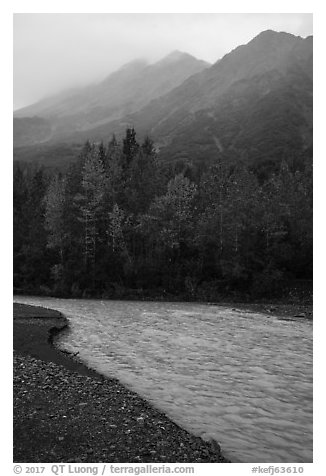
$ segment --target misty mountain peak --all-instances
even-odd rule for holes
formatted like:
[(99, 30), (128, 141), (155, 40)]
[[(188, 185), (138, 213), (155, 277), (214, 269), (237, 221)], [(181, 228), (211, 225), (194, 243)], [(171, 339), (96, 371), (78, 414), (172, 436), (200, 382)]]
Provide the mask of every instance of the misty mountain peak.
[(188, 55), (189, 57), (190, 55), (184, 52), (182, 52), (179, 50), (174, 50), (165, 57), (167, 59), (174, 60), (178, 60), (183, 57)]
[(174, 50), (166, 56), (161, 59), (158, 63), (161, 64), (165, 64), (178, 62), (187, 59), (191, 59), (197, 61), (196, 58), (189, 54), (178, 50)]
[(141, 70), (147, 67), (149, 63), (144, 59), (142, 58), (138, 58), (127, 63), (120, 67), (118, 71), (124, 71), (128, 70), (133, 71)]
[(293, 46), (296, 42), (302, 38), (286, 32), (279, 32), (272, 30), (266, 30), (260, 33), (249, 42), (248, 45), (259, 45), (263, 47), (267, 47), (271, 48), (272, 47), (286, 45)]
[(260, 33), (245, 45), (239, 46), (225, 56), (218, 62), (213, 65), (212, 72), (212, 76), (216, 76), (216, 87), (224, 87), (239, 80), (261, 74), (271, 70), (284, 67), (284, 62), (294, 47), (301, 45), (304, 40), (300, 37), (284, 32), (278, 32), (271, 30), (267, 30)]
[[(67, 127), (62, 126), (64, 117), (73, 132), (101, 125), (111, 120), (116, 120), (127, 114), (133, 113), (139, 110), (151, 101), (167, 93), (181, 84), (191, 76), (207, 68), (208, 63), (197, 59), (190, 55), (179, 51), (174, 51), (158, 63), (150, 64), (142, 58), (128, 62), (99, 83), (82, 88), (70, 95), (65, 92), (58, 96), (47, 98), (23, 109), (15, 112), (15, 117), (29, 117), (38, 116), (42, 118), (49, 118), (60, 125), (56, 128), (56, 135), (67, 135)], [(23, 137), (22, 143), (26, 142), (27, 138)]]
[[(295, 81), (298, 76), (298, 87), (304, 85), (303, 93), (311, 88), (312, 68), (312, 41), (289, 34), (267, 30), (258, 35), (247, 44), (237, 47), (212, 66), (186, 53), (176, 50), (156, 63), (147, 65), (145, 60), (132, 61), (116, 72), (112, 73), (104, 82), (94, 85), (71, 96), (62, 96), (30, 106), (14, 115), (24, 117), (38, 116), (44, 119), (51, 119), (54, 125), (51, 142), (84, 138), (103, 138), (109, 131), (116, 132), (133, 118), (133, 123), (138, 125), (139, 130), (149, 132), (154, 136), (169, 140), (173, 131), (178, 131), (193, 120), (194, 114), (215, 108), (229, 97), (237, 96), (240, 102), (252, 94), (251, 85), (256, 85), (255, 98), (260, 93), (268, 96), (270, 92), (278, 82)], [(38, 140), (44, 141), (44, 125), (26, 121), (26, 134), (22, 122), (17, 123), (20, 132), (16, 134), (16, 144), (23, 145), (32, 138), (35, 144)], [(39, 140), (34, 132), (36, 128), (41, 132)]]

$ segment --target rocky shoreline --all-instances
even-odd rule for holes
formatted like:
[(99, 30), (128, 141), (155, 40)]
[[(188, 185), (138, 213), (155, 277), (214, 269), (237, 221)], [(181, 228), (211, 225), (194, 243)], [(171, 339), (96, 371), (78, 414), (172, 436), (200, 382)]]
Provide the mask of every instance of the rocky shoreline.
[(58, 312), (38, 307), (24, 305), (14, 303), (14, 312), (14, 462), (32, 462), (36, 463), (61, 462), (83, 462), (176, 463), (221, 463), (229, 461), (223, 457), (220, 447), (215, 441), (205, 442), (185, 431), (135, 393), (127, 389), (116, 380), (106, 378), (87, 367), (74, 358), (61, 352), (53, 346), (53, 337), (68, 325), (67, 319)]

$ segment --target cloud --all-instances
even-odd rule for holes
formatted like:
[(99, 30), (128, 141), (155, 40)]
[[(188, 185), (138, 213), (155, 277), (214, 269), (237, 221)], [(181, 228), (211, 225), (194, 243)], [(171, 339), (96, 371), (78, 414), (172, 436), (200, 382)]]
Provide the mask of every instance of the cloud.
[(159, 59), (173, 50), (178, 49), (210, 62), (214, 62), (240, 44), (246, 43), (260, 32), (267, 29), (287, 31), (297, 35), (306, 36), (312, 33), (312, 14), (161, 14), (65, 14), (34, 14), (14, 14), (14, 104), (16, 109), (66, 88), (77, 86), (100, 80), (125, 63), (139, 57), (154, 61)]

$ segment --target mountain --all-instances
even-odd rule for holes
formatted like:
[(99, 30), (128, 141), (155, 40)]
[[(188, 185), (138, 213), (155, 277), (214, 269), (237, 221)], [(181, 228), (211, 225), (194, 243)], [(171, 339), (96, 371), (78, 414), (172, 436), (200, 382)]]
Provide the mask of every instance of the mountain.
[(23, 118), (14, 118), (13, 139), (15, 146), (26, 145), (33, 145), (35, 142), (35, 138), (36, 136), (39, 143), (46, 142), (51, 138), (52, 134), (52, 126), (51, 122), (46, 119), (36, 116), (31, 117)]
[[(67, 91), (52, 97), (41, 100), (37, 103), (14, 112), (14, 145), (29, 145), (33, 143), (42, 143), (46, 140), (56, 141), (65, 138), (78, 131), (84, 131), (110, 121), (121, 118), (125, 115), (137, 111), (146, 105), (153, 99), (157, 98), (167, 93), (179, 85), (190, 76), (208, 67), (208, 63), (197, 59), (186, 53), (176, 51), (154, 64), (149, 64), (143, 60), (133, 61), (125, 65), (98, 84), (75, 90)], [(36, 117), (33, 122), (40, 123), (40, 129), (30, 127), (31, 119)], [(42, 120), (47, 120), (48, 134), (44, 135), (44, 125)]]
[[(197, 162), (207, 160), (222, 154), (235, 160), (241, 159), (256, 165), (284, 159), (299, 160), (304, 156), (311, 155), (312, 139), (312, 36), (305, 39), (289, 34), (266, 31), (259, 35), (246, 45), (238, 47), (211, 67), (189, 78), (181, 85), (158, 100), (154, 100), (141, 110), (113, 123), (87, 131), (90, 138), (98, 140), (113, 132), (122, 134), (127, 124), (134, 124), (139, 136), (150, 135), (158, 146), (162, 159), (173, 161)], [(73, 140), (84, 140), (86, 136), (76, 135)]]
[[(80, 144), (88, 140), (108, 140), (113, 132), (120, 138), (128, 125), (134, 125), (138, 137), (151, 136), (158, 148), (162, 160), (199, 165), (220, 156), (230, 161), (245, 161), (255, 167), (269, 171), (281, 160), (285, 159), (293, 163), (302, 162), (312, 155), (312, 62), (313, 54), (312, 37), (302, 38), (287, 33), (268, 30), (258, 35), (246, 45), (239, 46), (209, 68), (203, 68), (166, 93), (154, 98), (142, 107), (137, 103), (138, 109), (124, 114), (120, 111), (120, 117), (107, 116), (103, 125), (90, 121), (86, 128), (67, 132), (66, 136), (60, 138), (61, 142)], [(180, 54), (175, 53), (163, 60), (163, 65), (156, 64), (154, 69), (169, 65)], [(16, 150), (16, 159), (26, 156), (26, 150)], [(45, 145), (38, 157), (47, 157)]]
[[(183, 85), (166, 96), (164, 101), (153, 103), (131, 120), (140, 127), (162, 146), (162, 157), (171, 160), (199, 161), (222, 153), (228, 157), (244, 160), (257, 166), (272, 161), (285, 159), (293, 161), (311, 154), (312, 142), (313, 98), (312, 57), (312, 37), (303, 39), (286, 34), (267, 31), (261, 34), (246, 46), (238, 48), (208, 70), (187, 80)], [(145, 119), (150, 116), (150, 122)]]

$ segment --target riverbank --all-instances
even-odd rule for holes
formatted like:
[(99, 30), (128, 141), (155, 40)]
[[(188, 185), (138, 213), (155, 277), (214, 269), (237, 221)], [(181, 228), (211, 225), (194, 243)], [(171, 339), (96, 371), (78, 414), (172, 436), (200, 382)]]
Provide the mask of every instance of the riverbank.
[(264, 293), (258, 284), (256, 291), (250, 289), (250, 284), (245, 288), (223, 281), (212, 281), (204, 282), (191, 286), (191, 281), (187, 280), (188, 285), (183, 288), (175, 287), (167, 289), (161, 286), (141, 288), (129, 287), (121, 283), (107, 283), (105, 290), (97, 288), (93, 289), (87, 288), (82, 290), (78, 286), (67, 289), (51, 288), (45, 285), (25, 288), (14, 288), (14, 293), (21, 295), (52, 297), (60, 298), (113, 300), (130, 301), (182, 302), (207, 303), (217, 304), (228, 303), (231, 307), (233, 303), (260, 304), (265, 304), (301, 306), (312, 305), (313, 301), (313, 281), (309, 279), (289, 279), (285, 281), (268, 285), (263, 283)]
[(296, 319), (306, 319), (313, 320), (313, 304), (297, 303), (262, 302), (252, 303), (242, 303), (244, 302), (236, 303), (225, 302), (223, 303), (214, 303), (214, 305), (222, 306), (226, 306), (236, 310), (252, 313), (261, 313), (270, 316), (274, 316), (279, 317), (283, 319), (289, 320)]
[(38, 307), (14, 304), (14, 462), (77, 462), (184, 463), (227, 462), (221, 453), (219, 445), (215, 442), (206, 442), (188, 433), (170, 420), (137, 395), (124, 387), (116, 380), (106, 378), (83, 365), (74, 358), (59, 351), (53, 345), (53, 338), (68, 325), (67, 319), (58, 312)]
[[(191, 300), (187, 299), (183, 300), (179, 297), (170, 295), (164, 298), (163, 296), (155, 298), (147, 297), (140, 297), (136, 295), (133, 297), (116, 298), (116, 300), (126, 301), (126, 302), (130, 301), (161, 302), (192, 302), (198, 304), (227, 307), (241, 311), (252, 313), (261, 313), (270, 316), (274, 316), (289, 319), (313, 319), (313, 308), (312, 295), (309, 299), (295, 300), (275, 300), (269, 301), (265, 300), (257, 301), (225, 300), (221, 301), (211, 301)], [(91, 296), (86, 299), (103, 300), (111, 300), (109, 299)], [(33, 294), (25, 294), (23, 293), (19, 296), (36, 296)], [(62, 297), (60, 296), (49, 296), (45, 295), (45, 297)], [(62, 296), (63, 299), (70, 299), (66, 296)]]

